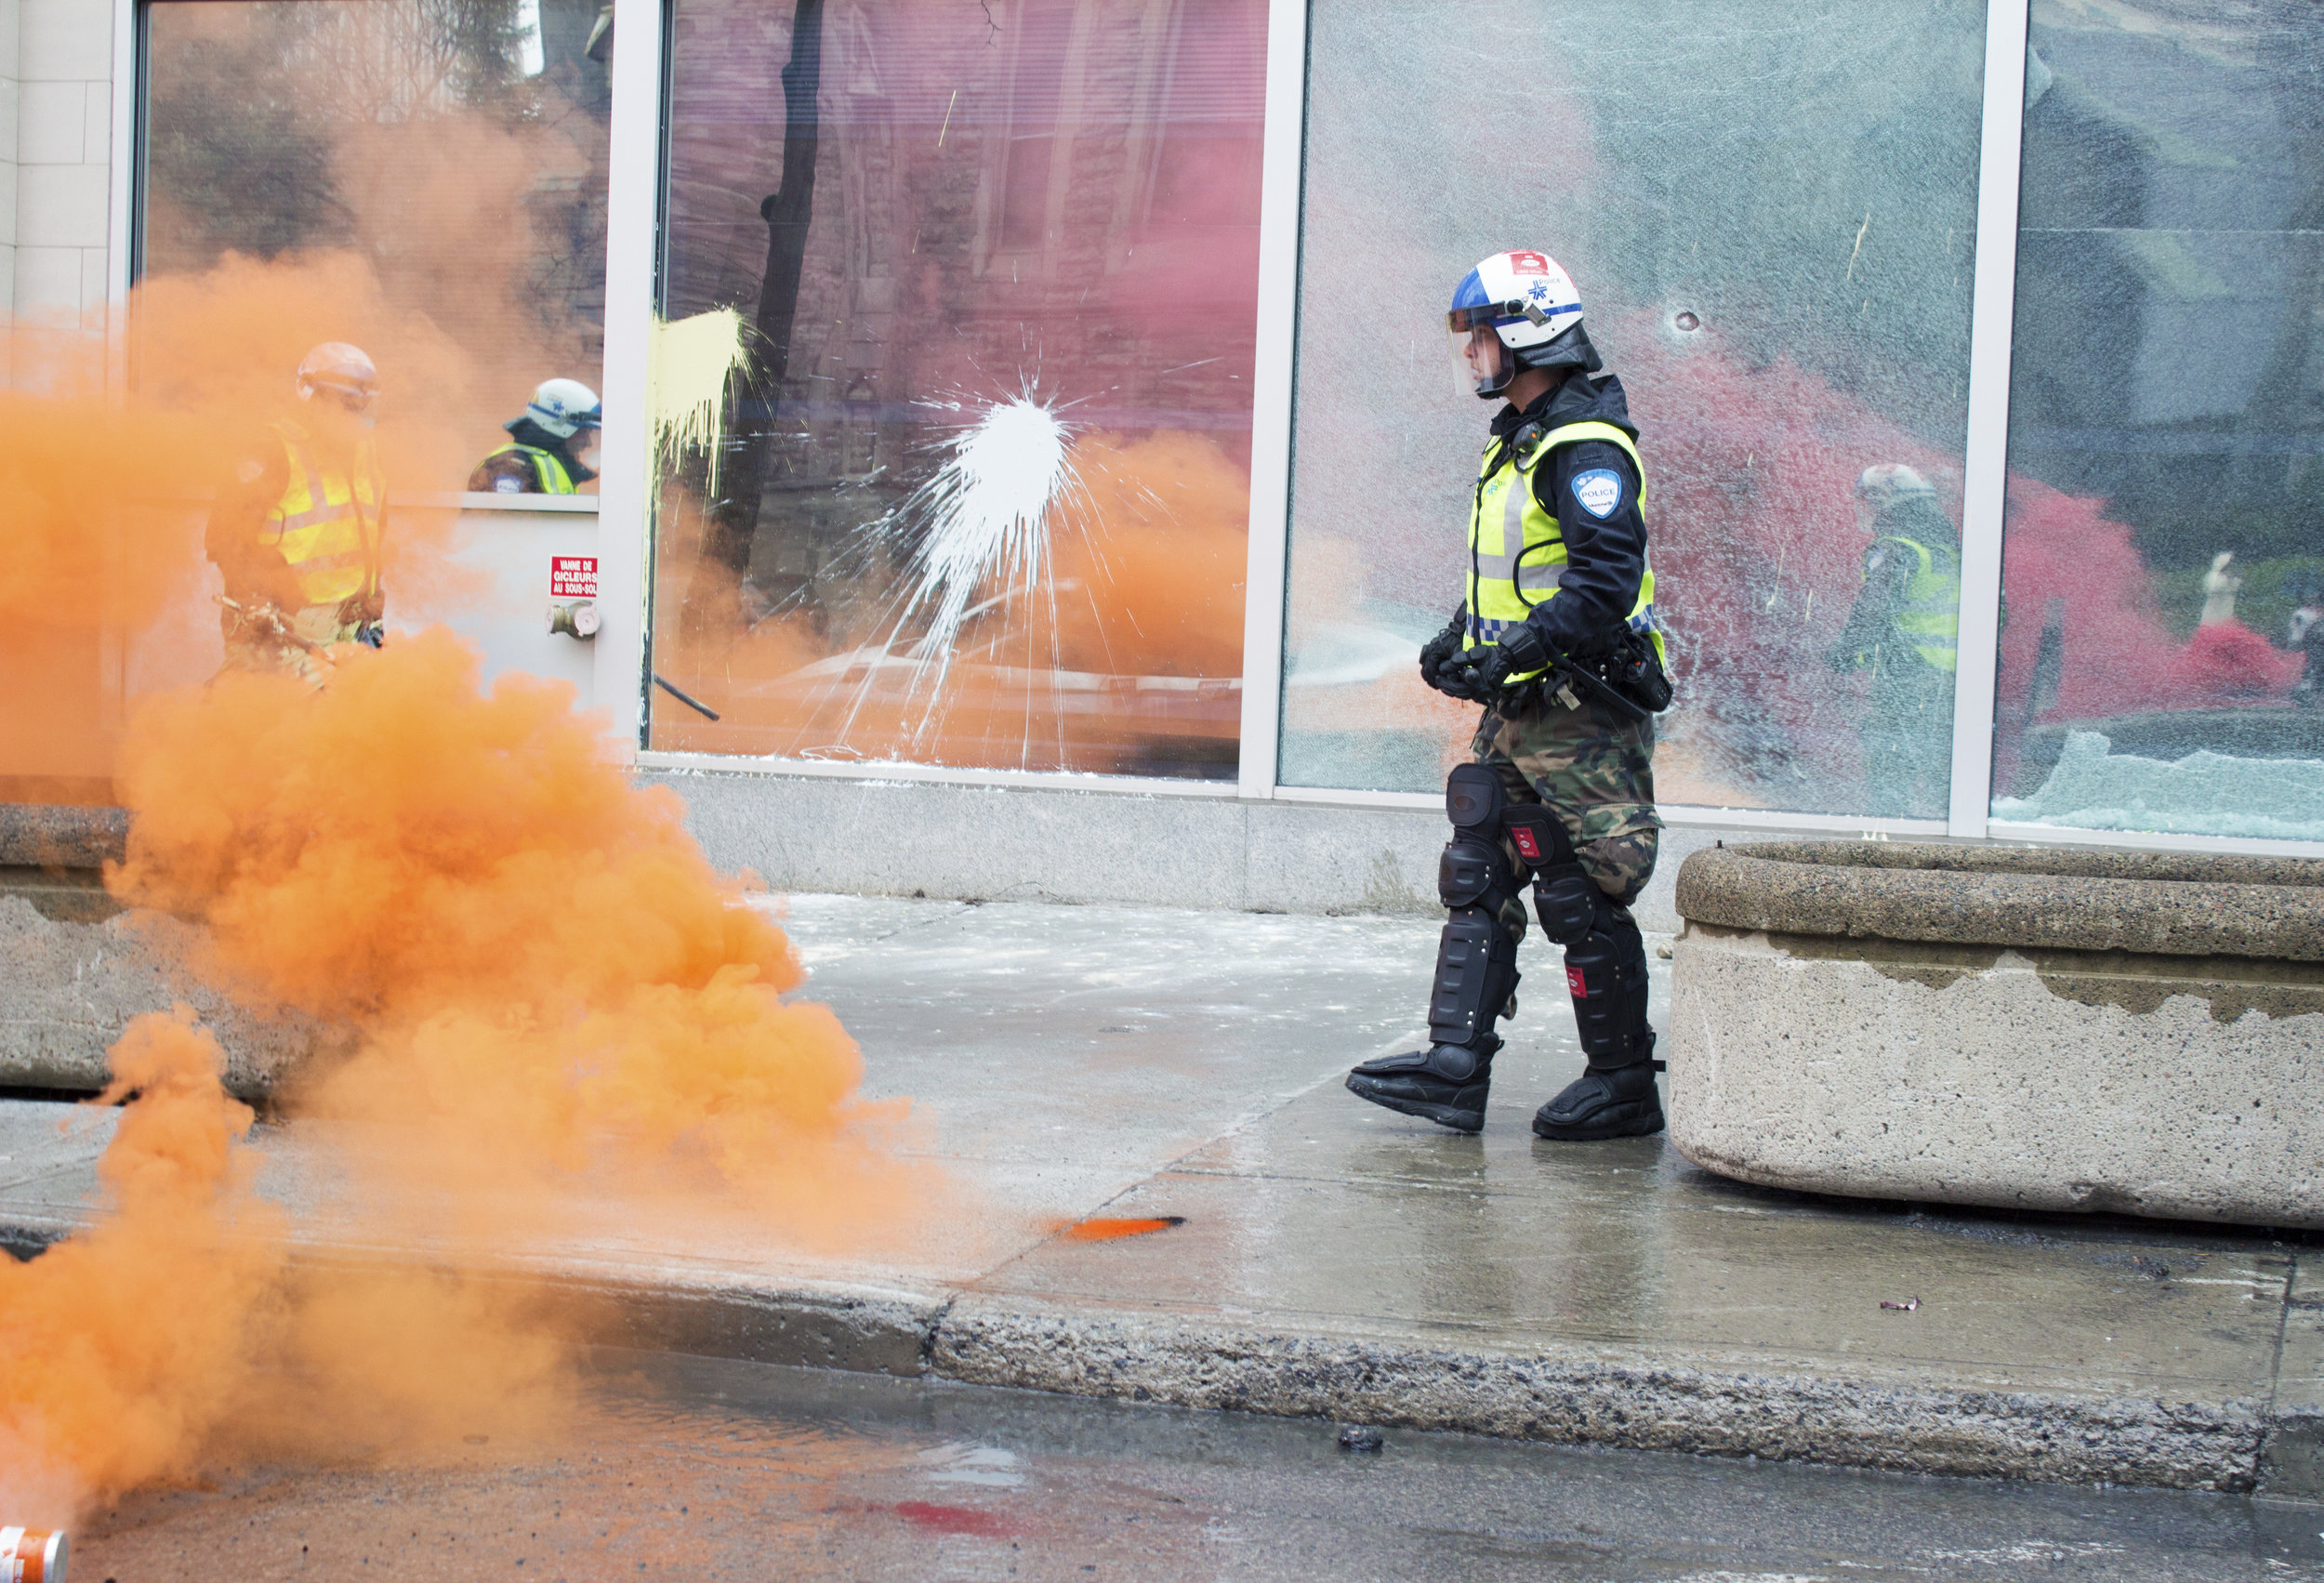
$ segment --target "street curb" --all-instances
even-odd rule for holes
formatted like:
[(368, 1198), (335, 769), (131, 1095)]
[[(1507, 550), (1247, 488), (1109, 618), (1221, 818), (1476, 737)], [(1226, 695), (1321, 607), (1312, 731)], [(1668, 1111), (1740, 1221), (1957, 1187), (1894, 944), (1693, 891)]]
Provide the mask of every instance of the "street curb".
[[(944, 1317), (931, 1353), (931, 1373), (964, 1381), (1084, 1395), (1609, 1447), (1789, 1460), (1907, 1472), (2233, 1491), (2254, 1488), (2268, 1425), (2262, 1406), (2247, 1401), (2204, 1403), (1891, 1383), (1686, 1362), (1572, 1346), (1518, 1352), (1207, 1325), (1177, 1318), (1010, 1312), (964, 1299)], [(2275, 1493), (2311, 1495), (2292, 1481)]]
[[(672, 1271), (654, 1279), (576, 1272), (543, 1262), (469, 1272), (469, 1278), (503, 1284), (563, 1316), (578, 1340), (604, 1346), (1047, 1392), (1061, 1394), (1537, 1441), (1943, 1475), (2259, 1493), (2304, 1500), (2324, 1498), (2324, 1442), (2317, 1420), (2292, 1415), (2277, 1423), (2257, 1401), (2177, 1401), (2049, 1391), (2010, 1391), (1859, 1378), (1569, 1344), (1525, 1352), (1070, 1308), (975, 1295), (942, 1298), (854, 1288), (762, 1286)], [(436, 1262), (415, 1253), (321, 1248), (310, 1244), (292, 1252), (291, 1270), (419, 1268)], [(0, 1247), (29, 1258), (67, 1233), (69, 1224), (29, 1218), (0, 1226)]]

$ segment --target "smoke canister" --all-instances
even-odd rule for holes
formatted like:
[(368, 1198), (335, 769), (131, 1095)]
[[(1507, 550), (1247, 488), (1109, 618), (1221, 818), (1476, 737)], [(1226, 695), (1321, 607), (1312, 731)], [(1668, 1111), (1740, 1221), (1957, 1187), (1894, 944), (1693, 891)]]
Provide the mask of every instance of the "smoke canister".
[(65, 1583), (69, 1546), (65, 1531), (46, 1531), (18, 1526), (0, 1526), (0, 1583)]

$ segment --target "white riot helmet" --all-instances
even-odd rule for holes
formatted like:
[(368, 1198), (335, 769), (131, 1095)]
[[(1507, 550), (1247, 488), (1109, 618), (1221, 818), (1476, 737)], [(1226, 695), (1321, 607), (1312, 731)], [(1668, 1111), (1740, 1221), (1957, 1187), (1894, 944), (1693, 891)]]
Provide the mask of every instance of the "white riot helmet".
[(1486, 400), (1499, 396), (1522, 367), (1578, 366), (1593, 370), (1601, 365), (1581, 327), (1582, 309), (1577, 288), (1562, 267), (1543, 251), (1514, 250), (1489, 256), (1467, 274), (1456, 288), (1447, 320), (1456, 352), (1469, 367), (1476, 395)]
[(601, 428), (602, 423), (601, 405), (597, 393), (576, 380), (560, 377), (547, 380), (537, 387), (520, 421), (528, 421), (559, 439), (569, 439), (581, 429)]
[(1935, 500), (1935, 490), (1927, 479), (1908, 464), (1891, 463), (1869, 466), (1860, 474), (1856, 486), (1857, 497), (1876, 511), (1883, 511), (1908, 499), (1917, 498)]
[(362, 412), (368, 407), (376, 396), (378, 380), (375, 363), (363, 350), (348, 343), (326, 342), (316, 345), (302, 358), (297, 372), (297, 391), (302, 401), (312, 401), (318, 391), (327, 390), (338, 396), (350, 411)]

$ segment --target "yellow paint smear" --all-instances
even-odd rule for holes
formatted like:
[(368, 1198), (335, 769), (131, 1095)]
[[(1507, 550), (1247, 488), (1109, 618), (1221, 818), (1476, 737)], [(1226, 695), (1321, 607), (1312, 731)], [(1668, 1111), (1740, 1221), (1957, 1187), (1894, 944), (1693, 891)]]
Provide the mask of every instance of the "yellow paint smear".
[(746, 366), (749, 324), (738, 310), (729, 306), (672, 323), (655, 320), (652, 343), (649, 404), (657, 464), (667, 469), (687, 450), (700, 448), (707, 461), (709, 492), (716, 495), (722, 459), (728, 380)]

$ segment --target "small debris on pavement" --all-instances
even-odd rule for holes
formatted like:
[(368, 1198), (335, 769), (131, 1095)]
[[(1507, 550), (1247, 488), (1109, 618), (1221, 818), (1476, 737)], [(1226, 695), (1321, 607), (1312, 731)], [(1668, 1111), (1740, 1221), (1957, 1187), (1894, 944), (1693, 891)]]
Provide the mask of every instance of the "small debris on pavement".
[(1880, 1305), (1882, 1310), (1899, 1312), (1913, 1312), (1921, 1306), (1921, 1299), (1915, 1296), (1905, 1300), (1882, 1299)]
[(1150, 1233), (1184, 1224), (1186, 1218), (1180, 1215), (1144, 1218), (1093, 1218), (1068, 1224), (1062, 1228), (1061, 1233), (1066, 1240), (1091, 1242), (1110, 1240)]
[(2167, 1265), (2158, 1260), (2140, 1256), (2133, 1256), (2131, 1260), (2133, 1266), (2155, 1280), (2160, 1281), (2169, 1279), (2172, 1273)]
[(1340, 1451), (1369, 1454), (1381, 1452), (1385, 1440), (1380, 1431), (1368, 1426), (1348, 1425), (1340, 1430), (1337, 1440)]

